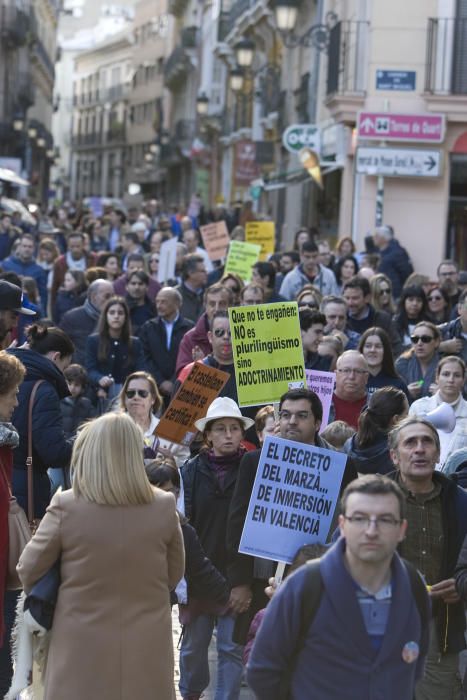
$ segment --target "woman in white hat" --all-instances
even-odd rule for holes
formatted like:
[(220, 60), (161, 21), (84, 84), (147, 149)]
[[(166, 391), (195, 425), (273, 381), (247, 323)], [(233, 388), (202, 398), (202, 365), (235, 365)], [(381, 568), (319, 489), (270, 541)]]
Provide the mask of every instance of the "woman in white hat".
[[(230, 503), (235, 487), (240, 461), (246, 450), (241, 444), (245, 431), (254, 424), (253, 420), (242, 415), (238, 406), (231, 398), (219, 397), (212, 402), (205, 417), (194, 424), (202, 432), (205, 446), (197, 456), (187, 461), (181, 469), (184, 488), (185, 512), (195, 530), (208, 557), (222, 574), (226, 574), (226, 525)], [(217, 621), (217, 650), (218, 654), (216, 700), (238, 700), (242, 676), (242, 647), (232, 641), (234, 619), (228, 609), (222, 614), (207, 603), (204, 609), (198, 609), (185, 627), (180, 654), (180, 691), (184, 700), (198, 700), (209, 684), (208, 647)]]

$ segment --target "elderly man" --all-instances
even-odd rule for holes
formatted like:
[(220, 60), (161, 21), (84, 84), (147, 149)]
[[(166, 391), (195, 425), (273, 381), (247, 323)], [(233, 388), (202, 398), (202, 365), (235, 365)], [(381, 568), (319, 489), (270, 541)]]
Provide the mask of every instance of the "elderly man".
[[(236, 628), (235, 642), (245, 643), (250, 621), (257, 610), (265, 606), (267, 600), (263, 592), (269, 578), (274, 572), (274, 563), (263, 560), (256, 560), (252, 557), (237, 553), (260, 458), (260, 450), (248, 452), (242, 459), (237, 482), (230, 509), (226, 539), (229, 557), (228, 577), (232, 587), (231, 604), (234, 611), (240, 614)], [(294, 389), (285, 393), (281, 398), (279, 406), (279, 435), (283, 438), (323, 448), (333, 449), (319, 434), (322, 418), (322, 405), (317, 394), (307, 389)], [(341, 490), (357, 476), (355, 469), (347, 464), (341, 486)]]
[(305, 242), (302, 246), (300, 254), (300, 265), (286, 275), (280, 287), (280, 295), (286, 299), (291, 301), (296, 299), (297, 295), (306, 284), (311, 284), (318, 288), (322, 295), (334, 294), (338, 293), (337, 283), (333, 271), (319, 264), (319, 253), (317, 245), (311, 242)]
[(202, 257), (205, 265), (206, 271), (209, 273), (213, 271), (213, 265), (205, 249), (199, 245), (200, 241), (198, 231), (192, 228), (183, 231), (182, 237), (182, 241), (186, 246), (188, 254), (196, 254)]
[(451, 304), (451, 307), (455, 309), (457, 303), (458, 303), (461, 291), (459, 287), (459, 269), (458, 264), (453, 260), (447, 259), (444, 260), (438, 265), (437, 272), (439, 283), (449, 296)]
[(106, 280), (98, 279), (91, 283), (87, 291), (87, 297), (83, 305), (79, 307), (66, 312), (61, 319), (60, 326), (72, 341), (75, 347), (75, 351), (72, 362), (85, 365), (85, 349), (87, 337), (91, 334), (95, 332), (101, 311), (108, 299), (114, 295), (112, 283)]
[[(339, 523), (341, 538), (315, 565), (302, 567), (281, 586), (268, 607), (248, 663), (248, 681), (258, 700), (279, 700), (284, 677), (290, 677), (288, 697), (294, 700), (352, 700), (358, 699), (412, 700), (416, 681), (422, 676), (424, 661), (428, 649), (429, 599), (423, 581), (414, 568), (401, 560), (396, 551), (407, 530), (404, 495), (394, 482), (380, 475), (368, 475), (352, 482), (343, 493)], [(312, 575), (321, 581), (321, 591), (313, 591)], [(313, 614), (305, 613), (309, 606)]]
[(398, 471), (393, 476), (403, 491), (406, 502), (409, 526), (405, 538), (399, 547), (400, 554), (417, 568), (425, 579), (432, 601), (432, 618), (430, 647), (424, 676), (417, 686), (414, 700), (461, 700), (462, 693), (458, 671), (458, 653), (465, 648), (465, 618), (463, 606), (456, 591), (454, 575), (457, 561), (464, 538), (467, 532), (467, 493), (434, 468), (440, 458), (440, 444), (437, 429), (429, 422), (419, 417), (408, 417), (396, 425), (389, 437), (390, 456)]
[(355, 350), (348, 350), (338, 358), (336, 366), (336, 384), (331, 406), (330, 421), (341, 420), (357, 430), (359, 416), (367, 401), (367, 384), (369, 373), (367, 362), (362, 354)]
[(380, 226), (375, 229), (373, 237), (373, 241), (378, 249), (380, 256), (380, 261), (377, 272), (386, 274), (392, 282), (394, 298), (399, 298), (404, 284), (409, 275), (414, 271), (407, 252), (394, 237), (393, 230), (391, 226)]
[(262, 286), (254, 283), (250, 283), (245, 286), (241, 291), (240, 296), (240, 306), (258, 305), (264, 303), (264, 290)]
[(176, 377), (175, 373), (177, 353), (182, 339), (186, 332), (193, 328), (193, 322), (182, 317), (180, 311), (182, 300), (180, 293), (176, 289), (169, 287), (163, 287), (156, 296), (157, 317), (147, 321), (141, 328), (139, 334), (143, 347), (146, 369), (154, 378), (167, 406), (173, 391)]

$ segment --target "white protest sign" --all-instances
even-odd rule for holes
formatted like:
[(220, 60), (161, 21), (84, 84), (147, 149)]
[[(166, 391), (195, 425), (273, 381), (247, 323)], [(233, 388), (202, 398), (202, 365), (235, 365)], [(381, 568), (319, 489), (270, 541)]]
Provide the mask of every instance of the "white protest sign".
[(305, 369), (307, 387), (318, 395), (322, 404), (323, 410), (323, 416), (320, 429), (320, 433), (325, 429), (329, 421), (329, 416), (335, 384), (335, 373), (333, 372), (321, 371)]
[(326, 542), (337, 502), (347, 457), (344, 453), (337, 452), (268, 435), (262, 449), (239, 548), (240, 553), (268, 559), (290, 563), (300, 547), (306, 544)]
[(161, 245), (159, 256), (158, 279), (159, 283), (164, 284), (166, 281), (175, 277), (176, 253), (178, 239), (174, 237), (164, 242)]

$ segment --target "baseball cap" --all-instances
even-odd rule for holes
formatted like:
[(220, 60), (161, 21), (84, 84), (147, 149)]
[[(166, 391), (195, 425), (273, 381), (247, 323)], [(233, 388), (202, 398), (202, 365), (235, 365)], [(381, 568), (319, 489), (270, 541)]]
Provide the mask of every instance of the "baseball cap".
[(23, 299), (23, 294), (21, 288), (5, 280), (0, 280), (0, 311), (7, 310), (15, 311), (27, 315), (35, 315), (35, 311), (22, 305)]

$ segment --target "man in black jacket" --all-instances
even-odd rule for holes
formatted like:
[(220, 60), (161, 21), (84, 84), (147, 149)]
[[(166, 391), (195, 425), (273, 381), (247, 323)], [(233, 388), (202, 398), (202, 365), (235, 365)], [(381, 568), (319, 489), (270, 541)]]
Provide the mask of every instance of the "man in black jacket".
[[(369, 328), (375, 326), (382, 328), (388, 334), (393, 352), (394, 357), (398, 357), (402, 348), (401, 340), (391, 321), (391, 316), (387, 312), (381, 311), (377, 311), (370, 303), (370, 287), (368, 279), (356, 276), (345, 283), (342, 294), (348, 308), (346, 329), (352, 330), (351, 338), (353, 342), (357, 342), (361, 335)], [(354, 344), (350, 348), (350, 342), (345, 349), (355, 349)]]
[(182, 298), (178, 290), (171, 287), (164, 287), (158, 292), (156, 299), (157, 317), (146, 321), (141, 328), (139, 334), (143, 347), (146, 369), (154, 378), (167, 406), (174, 387), (176, 360), (179, 346), (184, 334), (194, 326), (193, 322), (181, 316), (180, 311), (182, 303)]
[(392, 227), (386, 225), (378, 227), (374, 230), (373, 239), (375, 244), (378, 249), (380, 256), (380, 261), (377, 272), (386, 274), (390, 279), (392, 283), (394, 298), (398, 299), (401, 294), (403, 286), (406, 280), (413, 271), (413, 267), (407, 252), (394, 237), (394, 233)]
[(457, 591), (454, 577), (456, 565), (467, 530), (467, 495), (465, 491), (434, 468), (439, 461), (440, 447), (438, 432), (431, 423), (421, 418), (412, 416), (398, 423), (389, 436), (390, 457), (398, 470), (390, 476), (398, 482), (406, 499), (408, 527), (405, 539), (399, 546), (399, 553), (419, 570), (426, 582), (432, 602), (432, 617), (430, 646), (424, 676), (416, 686), (415, 700), (460, 700), (462, 692), (458, 672), (459, 652), (465, 648), (465, 618), (463, 606)]
[[(260, 450), (248, 452), (241, 460), (235, 489), (230, 506), (226, 540), (229, 562), (227, 570), (229, 580), (232, 586), (231, 600), (232, 610), (238, 614), (234, 642), (245, 643), (250, 622), (256, 611), (268, 604), (264, 591), (268, 578), (274, 573), (274, 563), (237, 553), (260, 458)], [(322, 405), (317, 394), (307, 389), (294, 389), (285, 393), (281, 398), (279, 405), (279, 433), (282, 438), (322, 448), (334, 449), (318, 435), (322, 419)], [(341, 485), (341, 493), (345, 486), (358, 476), (354, 468), (347, 463)]]

